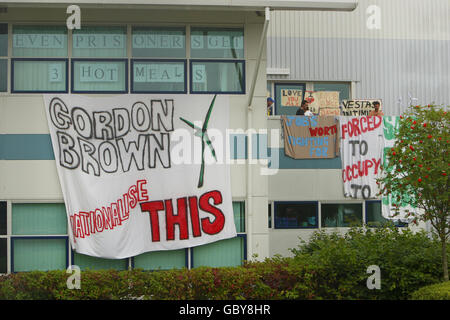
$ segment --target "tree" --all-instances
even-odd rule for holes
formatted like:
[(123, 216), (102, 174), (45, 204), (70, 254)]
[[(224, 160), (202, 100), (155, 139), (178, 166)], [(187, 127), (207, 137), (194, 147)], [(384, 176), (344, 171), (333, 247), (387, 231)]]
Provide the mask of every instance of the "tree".
[(395, 211), (393, 216), (399, 215), (400, 204), (407, 201), (414, 207), (421, 209), (414, 212), (407, 212), (407, 216), (411, 217), (416, 224), (418, 220), (429, 221), (437, 234), (442, 245), (442, 264), (444, 280), (449, 281), (447, 253), (447, 247), (450, 236), (450, 222), (449, 209), (450, 195), (449, 184), (450, 162), (449, 148), (450, 132), (450, 115), (447, 107), (432, 105), (425, 106), (411, 106), (407, 112), (400, 117), (399, 126), (394, 146), (386, 154), (388, 166), (383, 168), (383, 177), (378, 180), (380, 184), (380, 194), (393, 197)]

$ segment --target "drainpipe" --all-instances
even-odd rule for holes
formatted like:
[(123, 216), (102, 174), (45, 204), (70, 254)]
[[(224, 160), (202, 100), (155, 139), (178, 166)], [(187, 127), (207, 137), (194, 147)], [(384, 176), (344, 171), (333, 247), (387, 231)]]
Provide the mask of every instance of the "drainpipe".
[(251, 259), (253, 255), (253, 236), (252, 234), (253, 230), (252, 226), (253, 220), (253, 201), (252, 170), (252, 145), (251, 141), (252, 137), (251, 129), (253, 128), (253, 112), (252, 103), (255, 87), (263, 50), (266, 43), (266, 36), (270, 18), (270, 7), (265, 7), (265, 20), (259, 44), (258, 55), (249, 93), (247, 107), (248, 105), (247, 120), (247, 215), (248, 213), (247, 224), (247, 260)]

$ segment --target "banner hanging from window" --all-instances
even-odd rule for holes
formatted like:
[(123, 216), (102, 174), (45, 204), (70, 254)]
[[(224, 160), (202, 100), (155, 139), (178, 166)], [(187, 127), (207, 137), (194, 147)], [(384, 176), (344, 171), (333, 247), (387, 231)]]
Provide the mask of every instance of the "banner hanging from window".
[(326, 116), (322, 117), (312, 116), (282, 116), (285, 154), (290, 157), (296, 159), (310, 159), (333, 158), (339, 155), (339, 124), (338, 117)]
[[(402, 194), (402, 202), (396, 201), (399, 194), (394, 190), (391, 194), (382, 197), (382, 216), (388, 219), (398, 219), (402, 222), (411, 222), (414, 216), (407, 213), (415, 213), (418, 209), (412, 206), (413, 201), (412, 195), (406, 194)], [(396, 135), (398, 131), (400, 118), (397, 116), (383, 116), (384, 149), (383, 154), (383, 168), (388, 172), (395, 170), (395, 163), (388, 163), (387, 159), (387, 155), (394, 146), (396, 142)], [(399, 207), (398, 214), (394, 216), (395, 212), (395, 206)]]
[(344, 185), (344, 196), (349, 198), (360, 199), (369, 199), (376, 198), (379, 191), (376, 179), (380, 177), (382, 161), (382, 154), (384, 145), (383, 138), (383, 119), (379, 116), (352, 117), (340, 116), (341, 134), (341, 148), (342, 174)]
[(119, 259), (135, 256), (148, 251), (172, 250), (196, 246), (236, 236), (232, 205), (229, 164), (225, 161), (226, 149), (225, 136), (229, 121), (229, 102), (227, 96), (193, 95), (122, 95), (111, 97), (86, 97), (75, 95), (47, 95), (44, 98), (57, 169), (66, 207), (70, 230), (69, 235), (73, 248), (79, 253), (102, 258)]

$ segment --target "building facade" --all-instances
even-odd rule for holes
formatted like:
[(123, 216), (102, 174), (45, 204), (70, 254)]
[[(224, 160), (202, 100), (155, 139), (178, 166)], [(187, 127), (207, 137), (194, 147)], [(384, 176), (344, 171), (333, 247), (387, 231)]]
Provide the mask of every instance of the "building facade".
[[(81, 31), (66, 29), (68, 1), (44, 1), (36, 5), (30, 1), (11, 1), (0, 7), (0, 273), (36, 270), (64, 269), (71, 265), (94, 269), (109, 268), (121, 269), (140, 268), (149, 270), (187, 267), (240, 265), (244, 260), (291, 254), (290, 250), (319, 229), (345, 232), (352, 222), (382, 223), (381, 200), (355, 201), (343, 197), (341, 159), (294, 160), (285, 156), (282, 142), (280, 118), (284, 111), (275, 109), (275, 115), (267, 115), (266, 100), (268, 94), (274, 97), (276, 108), (280, 103), (279, 89), (288, 88), (316, 91), (340, 91), (340, 98), (382, 99), (385, 116), (399, 115), (409, 103), (444, 103), (449, 100), (449, 54), (449, 1), (440, 0), (429, 6), (419, 1), (336, 1), (298, 1), (306, 8), (325, 9), (333, 11), (286, 11), (279, 7), (270, 12), (270, 21), (264, 11), (265, 3), (234, 8), (193, 4), (184, 6), (182, 1), (169, 7), (154, 0), (152, 5), (137, 0), (125, 5), (120, 1), (110, 1), (109, 5), (81, 4)], [(231, 178), (234, 214), (238, 237), (188, 249), (152, 252), (120, 260), (108, 260), (81, 255), (73, 251), (69, 242), (68, 225), (44, 108), (43, 92), (62, 92), (94, 96), (139, 93), (131, 67), (136, 62), (154, 64), (170, 62), (185, 67), (185, 75), (178, 85), (156, 84), (153, 92), (213, 93), (229, 95), (231, 129), (236, 131), (230, 136)], [(232, 35), (242, 40), (242, 45), (236, 44), (232, 54), (224, 46), (219, 54), (195, 49), (196, 36), (210, 33), (230, 39)], [(85, 85), (76, 67), (81, 61), (93, 67), (108, 66), (118, 71), (115, 81)], [(193, 71), (209, 67), (217, 77), (209, 77), (205, 87), (196, 85)], [(244, 71), (242, 79), (227, 71), (231, 66)], [(89, 43), (117, 43), (113, 46), (89, 47)], [(154, 41), (152, 50), (146, 50), (145, 41)], [(148, 35), (169, 36), (156, 40)], [(100, 68), (99, 76), (109, 70)], [(326, 2), (327, 8), (317, 7)]]

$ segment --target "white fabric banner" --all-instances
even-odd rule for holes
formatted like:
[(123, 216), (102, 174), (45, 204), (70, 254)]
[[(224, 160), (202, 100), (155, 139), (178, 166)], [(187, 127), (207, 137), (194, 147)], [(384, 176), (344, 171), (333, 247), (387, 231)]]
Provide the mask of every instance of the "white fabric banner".
[(88, 97), (77, 95), (47, 95), (44, 98), (57, 169), (66, 207), (69, 223), (71, 244), (78, 253), (105, 258), (122, 259), (150, 251), (178, 249), (200, 245), (236, 236), (232, 205), (229, 164), (223, 159), (226, 154), (226, 132), (229, 122), (229, 100), (227, 96), (194, 95), (126, 95), (110, 97)]
[[(382, 213), (383, 217), (390, 219), (399, 220), (403, 222), (410, 222), (413, 220), (413, 216), (408, 215), (408, 211), (412, 213), (416, 212), (416, 208), (412, 207), (410, 203), (410, 198), (408, 194), (403, 195), (403, 201), (400, 203), (393, 201), (397, 198), (395, 192), (387, 196), (383, 196), (382, 201)], [(386, 155), (391, 149), (395, 144), (396, 141), (395, 136), (398, 130), (399, 124), (399, 116), (384, 116), (383, 119), (384, 148), (383, 157), (383, 167), (387, 170), (394, 170), (395, 164), (389, 164), (387, 161)], [(399, 209), (398, 215), (394, 216), (395, 210), (394, 204), (398, 204), (397, 205)]]
[(367, 116), (363, 117), (354, 117), (340, 116), (341, 134), (341, 148), (342, 174), (344, 185), (344, 196), (356, 199), (370, 199), (377, 198), (377, 194), (379, 190), (376, 180), (380, 175), (380, 165), (382, 164), (383, 138), (383, 134), (382, 117), (371, 117)]

